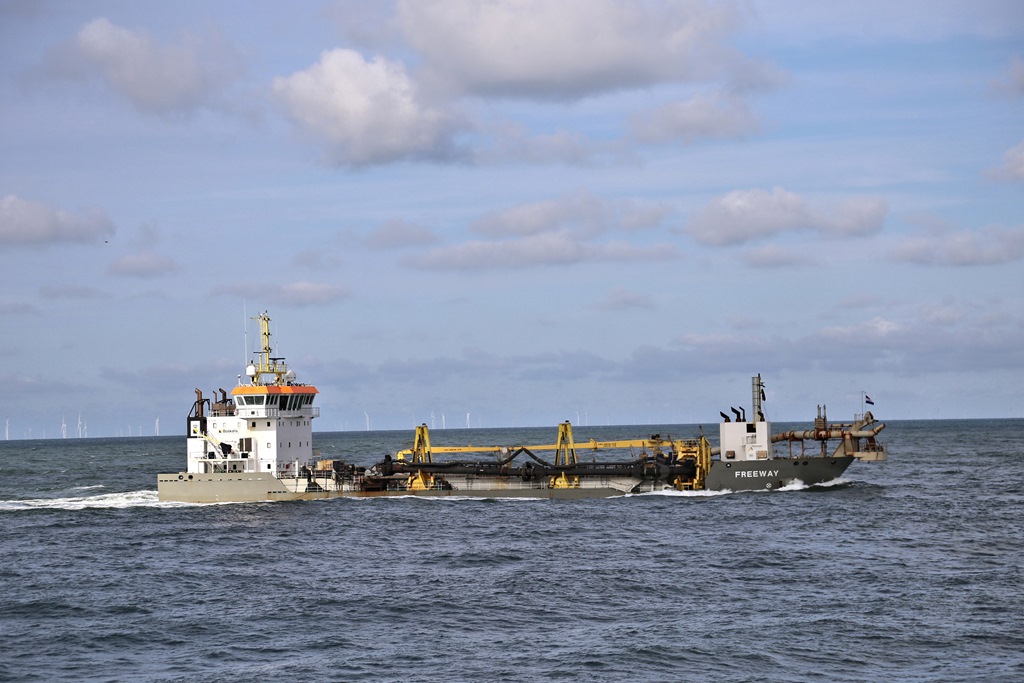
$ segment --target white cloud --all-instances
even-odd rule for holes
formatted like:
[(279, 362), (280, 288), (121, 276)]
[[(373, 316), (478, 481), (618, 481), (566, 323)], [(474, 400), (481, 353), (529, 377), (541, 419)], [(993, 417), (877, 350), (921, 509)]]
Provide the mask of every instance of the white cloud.
[(482, 130), (493, 142), (481, 145), (474, 153), (474, 162), (482, 164), (515, 161), (530, 163), (560, 163), (579, 166), (590, 165), (605, 159), (616, 159), (624, 155), (619, 145), (593, 141), (577, 132), (564, 130), (546, 134), (531, 134), (525, 126), (515, 123), (502, 123)]
[(856, 367), (858, 373), (883, 372), (888, 376), (895, 374), (944, 373), (963, 371), (1017, 370), (1024, 357), (1021, 318), (985, 324), (981, 315), (936, 314), (932, 308), (925, 307), (919, 310), (904, 312), (887, 311), (865, 319), (852, 319), (841, 325), (827, 326), (804, 333), (785, 334), (770, 326), (765, 333), (743, 328), (733, 332), (687, 333), (676, 338), (674, 350), (649, 345), (638, 348), (621, 366), (622, 377), (660, 381), (681, 377), (719, 373), (735, 377), (736, 358), (757, 357), (761, 368), (769, 368), (772, 373), (788, 370), (819, 372), (832, 370), (844, 372)]
[(841, 236), (855, 236), (873, 234), (882, 229), (887, 213), (887, 204), (879, 198), (860, 197), (814, 209), (798, 194), (776, 187), (770, 191), (759, 189), (733, 191), (716, 198), (707, 206), (694, 213), (684, 227), (684, 231), (703, 244), (715, 246), (734, 245), (791, 231), (811, 231), (826, 235)]
[(121, 257), (112, 262), (108, 269), (109, 274), (143, 278), (155, 277), (180, 270), (179, 266), (171, 259), (151, 250), (145, 250)]
[(84, 211), (76, 215), (52, 208), (42, 203), (23, 199), (13, 195), (9, 195), (0, 200), (0, 244), (15, 246), (41, 246), (63, 243), (93, 243), (115, 232), (114, 226), (102, 211), (94, 209)]
[(1012, 96), (1024, 95), (1024, 59), (1015, 55), (1011, 59), (1007, 72), (1006, 77), (997, 81), (993, 84), (995, 90)]
[[(779, 82), (778, 69), (750, 61), (726, 45), (739, 16), (732, 4), (690, 0), (632, 3), (609, 0), (571, 0), (555, 3), (538, 0), (421, 0), (396, 4), (396, 21), (406, 49), (393, 45), (406, 62), (377, 56), (370, 59), (350, 49), (326, 50), (310, 68), (274, 80), (273, 91), (298, 129), (327, 145), (327, 161), (339, 165), (364, 166), (404, 160), (461, 160), (484, 164), (514, 161), (584, 165), (630, 158), (627, 140), (591, 139), (577, 130), (534, 131), (518, 123), (473, 123), (472, 144), (455, 145), (454, 134), (469, 131), (467, 94), (488, 97), (518, 97), (563, 100), (666, 83), (718, 80), (733, 92)], [(666, 106), (633, 122), (634, 138), (650, 144), (676, 138), (686, 142), (705, 137), (737, 137), (757, 131), (757, 123), (744, 102), (735, 95), (712, 95)], [(341, 7), (333, 12), (348, 31), (355, 22)], [(382, 9), (359, 4), (354, 12), (379, 16)], [(359, 45), (377, 45), (375, 36), (364, 35)], [(379, 47), (395, 42), (381, 33)]]
[(1008, 82), (1013, 92), (1017, 94), (1024, 95), (1024, 60), (1018, 56), (1014, 56), (1010, 64)]
[(759, 127), (756, 119), (743, 100), (734, 95), (715, 93), (707, 95), (697, 95), (687, 100), (663, 105), (651, 111), (634, 116), (630, 123), (631, 138), (643, 143), (656, 144), (676, 140), (689, 144), (696, 140), (707, 138), (726, 138), (741, 137), (755, 133)]
[(937, 314), (934, 308), (927, 305), (903, 314), (884, 314), (865, 321), (842, 326), (826, 327), (799, 341), (805, 357), (810, 358), (817, 354), (823, 362), (837, 367), (844, 363), (866, 370), (881, 369), (907, 374), (926, 372), (940, 373), (962, 371), (1011, 370), (1019, 368), (1023, 355), (1021, 319), (1011, 320), (986, 321), (983, 309), (984, 303), (975, 301), (969, 308), (973, 315), (947, 310)]
[(58, 76), (74, 78), (97, 76), (111, 89), (127, 99), (139, 110), (147, 113), (166, 114), (181, 112), (212, 105), (223, 90), (240, 76), (242, 69), (240, 57), (219, 36), (187, 34), (176, 44), (159, 45), (147, 31), (119, 26), (104, 18), (97, 18), (84, 25), (69, 44), (50, 56), (50, 71)]
[(298, 281), (275, 286), (265, 283), (236, 284), (218, 287), (212, 294), (244, 297), (249, 300), (284, 306), (300, 307), (331, 304), (349, 297), (350, 293), (346, 288), (334, 285), (304, 281)]
[(335, 255), (322, 249), (309, 249), (298, 252), (292, 259), (292, 264), (297, 266), (319, 270), (334, 270), (338, 268), (342, 265), (342, 260)]
[(1002, 159), (1002, 163), (989, 171), (989, 175), (995, 179), (1013, 181), (1024, 182), (1024, 141), (1022, 141), (1005, 152)]
[(925, 307), (922, 317), (927, 323), (941, 326), (952, 326), (961, 323), (966, 318), (966, 314), (962, 307), (948, 305), (930, 306)]
[(1021, 27), (1021, 15), (1018, 0), (902, 0), (896, 3), (889, 0), (860, 0), (854, 3), (834, 2), (808, 2), (804, 0), (748, 0), (749, 7), (758, 15), (757, 26), (774, 38), (780, 37), (797, 44), (818, 43), (840, 39), (845, 41), (872, 42), (899, 40), (906, 41), (937, 41), (956, 36), (1004, 37), (1013, 35)]
[(489, 214), (473, 222), (469, 228), (475, 233), (491, 237), (525, 236), (560, 230), (570, 230), (579, 237), (587, 237), (602, 234), (610, 230), (638, 230), (657, 226), (669, 212), (668, 206), (651, 203), (646, 204), (627, 200), (603, 200), (584, 190), (560, 198), (515, 206)]
[(877, 316), (870, 320), (846, 326), (834, 326), (823, 328), (817, 332), (817, 336), (826, 340), (840, 340), (847, 341), (851, 339), (857, 339), (863, 343), (875, 343), (889, 341), (911, 331), (903, 323)]
[(566, 265), (587, 262), (655, 261), (678, 258), (677, 250), (669, 245), (638, 246), (620, 242), (600, 244), (590, 244), (563, 233), (544, 233), (510, 240), (490, 241), (472, 241), (453, 246), (434, 249), (406, 260), (407, 264), (423, 269), (446, 270), (471, 270), (501, 268), (518, 268), (553, 265)]
[(613, 232), (632, 232), (660, 225), (669, 209), (661, 204), (636, 202), (631, 200), (602, 200), (585, 191), (579, 191), (560, 198), (515, 206), (486, 215), (470, 224), (470, 231), (488, 238), (434, 249), (408, 258), (406, 263), (415, 267), (430, 269), (478, 269), (496, 267), (520, 268), (534, 266), (604, 261), (666, 260), (680, 257), (678, 251), (670, 245), (662, 244), (640, 246), (620, 241), (594, 242), (598, 238)]
[(650, 297), (643, 293), (628, 290), (622, 287), (616, 287), (606, 295), (604, 299), (598, 306), (599, 309), (605, 311), (617, 311), (641, 309), (653, 309), (654, 305)]
[(92, 287), (76, 285), (44, 285), (39, 288), (39, 294), (41, 298), (50, 299), (87, 300), (92, 299), (108, 298), (108, 294)]
[(357, 52), (342, 48), (322, 52), (319, 62), (288, 77), (274, 78), (273, 90), (295, 124), (304, 131), (325, 141), (329, 147), (329, 159), (336, 164), (368, 165), (406, 158), (436, 158), (450, 154), (449, 137), (453, 124), (443, 112), (424, 103), (419, 94), (417, 85), (407, 73), (403, 64), (379, 56), (368, 62)]
[(1005, 228), (987, 227), (976, 231), (964, 231), (923, 235), (906, 238), (896, 246), (891, 255), (892, 260), (925, 265), (958, 266), (990, 265), (1012, 262), (1024, 258), (1024, 227)]
[(399, 220), (392, 220), (378, 226), (365, 238), (364, 243), (368, 246), (379, 249), (386, 249), (425, 246), (437, 243), (440, 239), (436, 233), (428, 227)]
[(428, 75), (443, 85), (477, 94), (558, 99), (568, 99), (624, 88), (635, 88), (668, 81), (704, 80), (722, 75), (743, 60), (725, 46), (724, 38), (735, 27), (738, 16), (730, 3), (711, 3), (698, 0), (646, 3), (617, 2), (613, 0), (493, 0), (487, 3), (470, 0), (411, 0), (398, 3), (399, 22), (408, 42), (422, 55)]
[(767, 268), (782, 268), (796, 266), (808, 265), (811, 261), (807, 253), (793, 249), (772, 244), (745, 252), (743, 258), (746, 263), (754, 267)]
[(332, 303), (347, 298), (350, 294), (345, 288), (333, 285), (303, 281), (283, 284), (279, 291), (273, 294), (272, 302), (288, 304), (295, 306), (314, 305), (322, 305)]

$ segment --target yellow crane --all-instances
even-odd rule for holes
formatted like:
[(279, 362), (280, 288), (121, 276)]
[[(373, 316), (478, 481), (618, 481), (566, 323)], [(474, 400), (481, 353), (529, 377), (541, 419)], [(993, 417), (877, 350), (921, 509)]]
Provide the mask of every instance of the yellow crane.
[[(590, 440), (580, 443), (574, 441), (571, 423), (566, 421), (558, 425), (556, 443), (508, 447), (491, 445), (481, 446), (470, 445), (460, 446), (431, 446), (429, 430), (425, 423), (416, 427), (412, 448), (398, 451), (395, 458), (400, 462), (410, 462), (414, 464), (434, 464), (433, 454), (483, 453), (503, 457), (522, 451), (530, 452), (555, 451), (555, 466), (560, 467), (570, 467), (579, 464), (578, 450), (640, 449), (642, 457), (673, 456), (675, 460), (693, 459), (696, 466), (695, 476), (687, 481), (678, 476), (674, 484), (678, 490), (701, 490), (710, 467), (711, 446), (702, 433), (698, 439), (665, 440), (656, 435), (646, 439), (635, 439), (604, 441)], [(549, 485), (553, 488), (579, 487), (579, 477), (568, 477), (563, 473), (556, 477), (552, 477)], [(432, 477), (420, 471), (415, 476), (417, 485), (426, 485)]]

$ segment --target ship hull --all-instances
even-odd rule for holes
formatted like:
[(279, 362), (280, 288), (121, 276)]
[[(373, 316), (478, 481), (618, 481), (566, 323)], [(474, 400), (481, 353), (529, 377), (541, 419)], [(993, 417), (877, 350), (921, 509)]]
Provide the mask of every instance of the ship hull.
[(255, 502), (411, 496), (437, 498), (450, 497), (572, 499), (605, 498), (625, 494), (636, 488), (636, 483), (625, 481), (610, 481), (583, 482), (580, 487), (558, 488), (543, 485), (529, 485), (497, 478), (491, 481), (481, 477), (469, 483), (453, 476), (452, 488), (412, 489), (402, 488), (396, 485), (386, 487), (348, 483), (338, 484), (328, 477), (283, 480), (268, 474), (191, 474), (183, 472), (158, 475), (158, 496), (161, 501), (195, 503)]
[(810, 486), (831, 481), (842, 475), (854, 460), (852, 456), (834, 457), (788, 458), (775, 458), (751, 461), (730, 461), (714, 460), (704, 484), (707, 490), (730, 491), (771, 490), (799, 483)]
[[(158, 493), (160, 500), (193, 503), (250, 502), (410, 496), (438, 498), (449, 497), (571, 499), (605, 498), (620, 495), (675, 490), (664, 482), (626, 477), (581, 477), (579, 485), (566, 488), (551, 487), (545, 482), (521, 482), (509, 477), (472, 477), (448, 476), (445, 488), (416, 489), (404, 487), (404, 478), (366, 482), (338, 482), (329, 477), (279, 479), (271, 474), (251, 473), (191, 474), (183, 472), (158, 475)], [(795, 484), (814, 485), (834, 480), (844, 473), (854, 457), (777, 458), (754, 461), (712, 461), (703, 489), (711, 491), (737, 491), (772, 490)]]

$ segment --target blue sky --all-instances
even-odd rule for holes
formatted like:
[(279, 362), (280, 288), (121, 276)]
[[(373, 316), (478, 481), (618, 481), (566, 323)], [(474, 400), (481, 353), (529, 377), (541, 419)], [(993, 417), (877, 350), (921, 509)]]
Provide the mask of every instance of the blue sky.
[(716, 422), (719, 410), (749, 402), (749, 377), (760, 371), (768, 385), (768, 416), (779, 421), (812, 418), (816, 404), (828, 403), (833, 419), (851, 415), (866, 390), (883, 418), (1021, 417), (1024, 409), (1024, 10), (1018, 2), (673, 2), (449, 0), (434, 2), (181, 3), (0, 1), (0, 351), (4, 358), (0, 415), (12, 438), (58, 436), (62, 418), (74, 435), (80, 414), (92, 436), (132, 433), (181, 433), (196, 388), (230, 387), (244, 366), (244, 317), (269, 309), (279, 347), (300, 377), (321, 389), (319, 430), (410, 427), (421, 422), (480, 426)]

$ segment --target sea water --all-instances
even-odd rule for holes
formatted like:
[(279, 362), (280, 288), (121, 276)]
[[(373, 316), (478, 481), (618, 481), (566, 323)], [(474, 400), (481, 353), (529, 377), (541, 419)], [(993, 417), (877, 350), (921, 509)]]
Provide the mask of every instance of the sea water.
[[(161, 503), (156, 498), (156, 474), (183, 468), (184, 437), (0, 441), (0, 679), (23, 681), (636, 681), (1020, 681), (1024, 670), (1024, 420), (895, 421), (881, 435), (891, 451), (888, 463), (854, 463), (838, 483), (770, 492), (641, 495), (599, 500), (357, 499), (284, 503), (198, 505)], [(313, 445), (324, 453), (365, 465), (411, 443), (410, 432), (317, 433)], [(435, 430), (433, 443), (552, 443), (554, 430)], [(694, 435), (694, 427), (576, 428), (577, 439)]]

